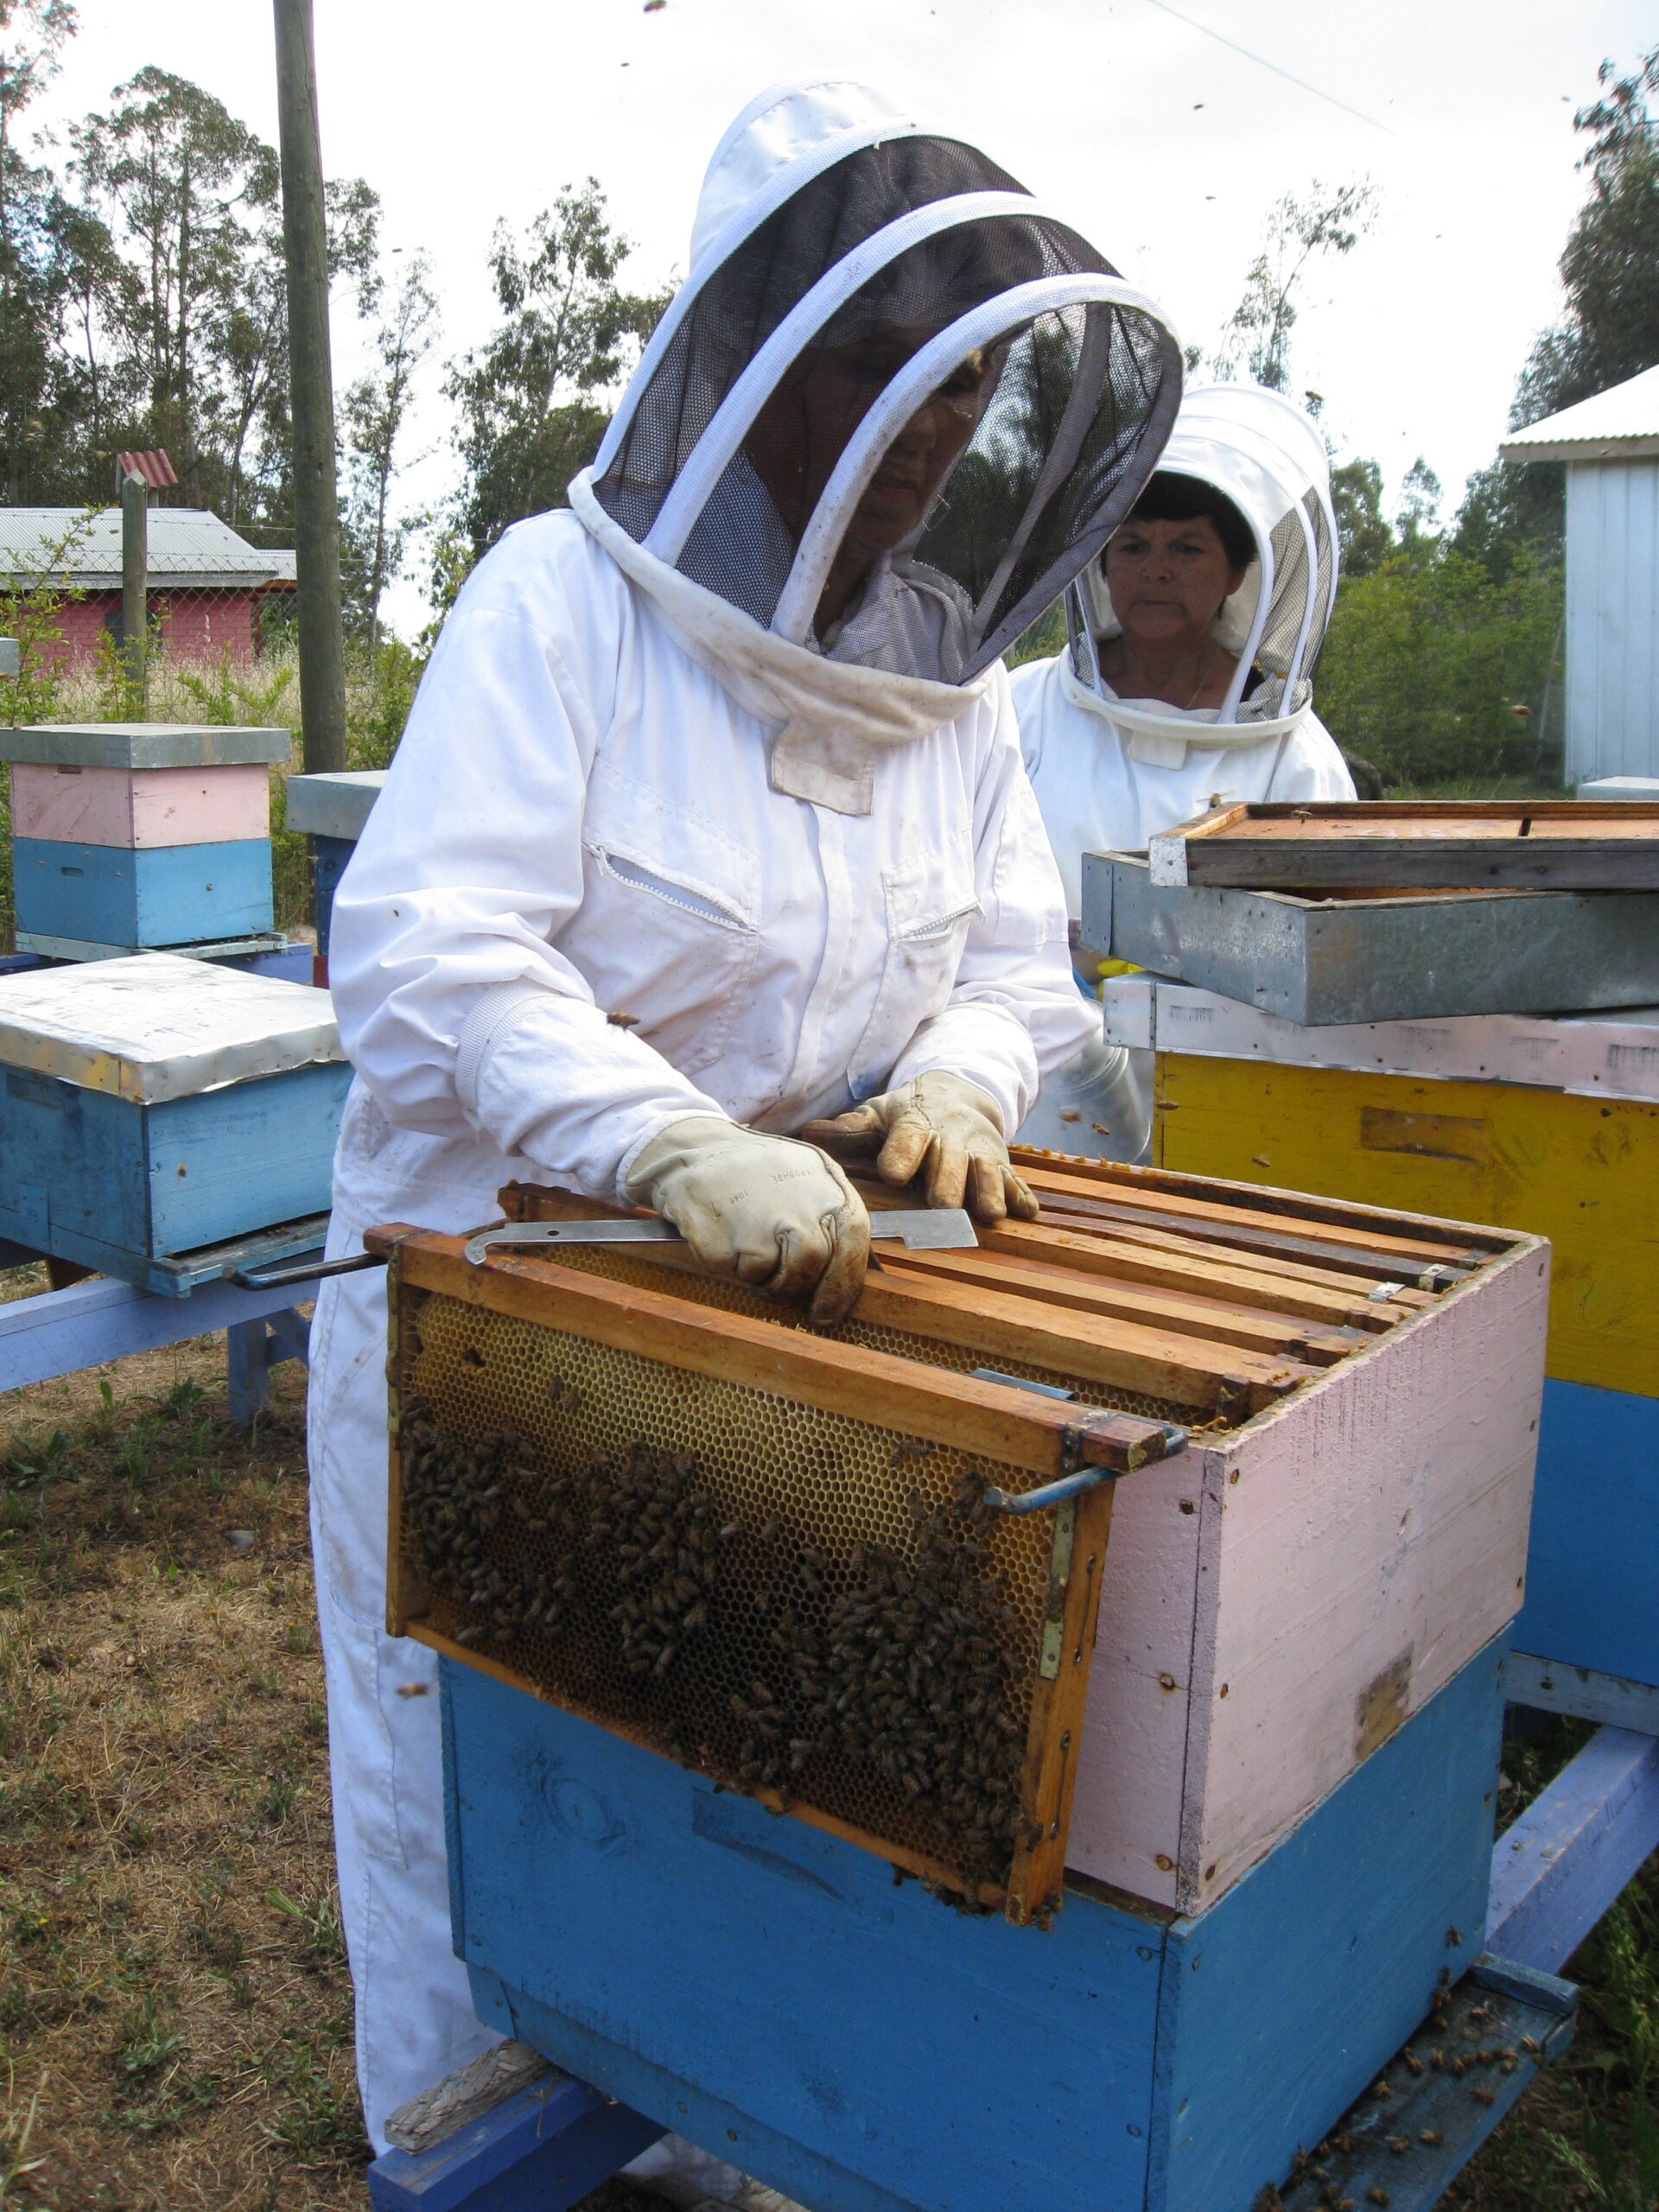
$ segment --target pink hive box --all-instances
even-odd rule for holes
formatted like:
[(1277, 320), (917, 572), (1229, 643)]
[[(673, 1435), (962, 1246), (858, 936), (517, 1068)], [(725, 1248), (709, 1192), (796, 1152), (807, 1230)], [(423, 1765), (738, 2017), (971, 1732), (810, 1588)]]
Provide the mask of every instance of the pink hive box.
[(270, 834), (269, 770), (264, 763), (164, 767), (76, 766), (18, 762), (12, 768), (12, 818), (14, 836), (76, 844), (137, 849), (264, 838)]

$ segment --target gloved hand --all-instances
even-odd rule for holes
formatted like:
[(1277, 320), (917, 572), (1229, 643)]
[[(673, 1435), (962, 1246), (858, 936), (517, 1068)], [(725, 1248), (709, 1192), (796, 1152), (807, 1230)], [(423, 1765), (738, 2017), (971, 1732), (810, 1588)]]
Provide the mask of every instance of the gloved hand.
[(680, 1230), (699, 1261), (713, 1273), (728, 1275), (772, 1297), (799, 1298), (813, 1293), (808, 1319), (820, 1327), (842, 1320), (858, 1298), (868, 1259), (868, 1219), (864, 1205), (839, 1166), (810, 1142), (766, 1135), (714, 1117), (690, 1117), (671, 1125), (640, 1150), (626, 1179), (629, 1198), (664, 1215)]
[(926, 1201), (933, 1206), (966, 1206), (980, 1220), (996, 1221), (1009, 1214), (1029, 1220), (1038, 1215), (1039, 1203), (1011, 1167), (999, 1106), (987, 1093), (961, 1077), (932, 1071), (833, 1119), (810, 1122), (802, 1132), (804, 1140), (844, 1159), (876, 1157), (877, 1173), (888, 1183), (904, 1185), (925, 1167)]

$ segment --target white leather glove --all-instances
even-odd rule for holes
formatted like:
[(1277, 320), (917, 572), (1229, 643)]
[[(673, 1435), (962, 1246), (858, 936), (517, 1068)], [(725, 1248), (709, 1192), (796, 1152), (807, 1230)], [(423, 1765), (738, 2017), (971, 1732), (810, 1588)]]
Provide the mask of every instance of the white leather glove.
[(810, 1143), (764, 1134), (714, 1117), (689, 1117), (669, 1126), (639, 1153), (626, 1180), (629, 1198), (661, 1213), (680, 1230), (699, 1261), (713, 1273), (731, 1276), (767, 1295), (785, 1299), (813, 1295), (808, 1319), (817, 1326), (842, 1320), (857, 1300), (868, 1261), (869, 1228), (866, 1209), (839, 1166)]
[(931, 1206), (966, 1206), (981, 1220), (996, 1221), (1010, 1214), (1027, 1220), (1037, 1217), (1039, 1203), (1011, 1167), (999, 1106), (988, 1094), (960, 1076), (931, 1071), (839, 1116), (807, 1123), (803, 1138), (843, 1159), (876, 1157), (877, 1173), (890, 1184), (904, 1185), (925, 1168), (926, 1200)]

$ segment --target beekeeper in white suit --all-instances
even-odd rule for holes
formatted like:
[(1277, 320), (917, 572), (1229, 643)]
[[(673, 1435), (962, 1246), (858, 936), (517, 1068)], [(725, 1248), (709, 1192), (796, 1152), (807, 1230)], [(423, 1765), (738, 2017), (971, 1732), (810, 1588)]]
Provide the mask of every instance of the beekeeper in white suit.
[[(1010, 677), (1024, 755), (1065, 887), (1069, 916), (1080, 918), (1083, 854), (1144, 849), (1149, 838), (1224, 802), (1352, 800), (1355, 786), (1338, 746), (1313, 712), (1311, 675), (1334, 601), (1338, 556), (1326, 448), (1312, 419), (1281, 396), (1256, 385), (1225, 383), (1188, 390), (1158, 469), (1099, 559), (1090, 563), (1066, 597), (1068, 648), (1057, 657), (1022, 665)], [(1020, 1135), (1026, 1142), (1133, 1159), (1149, 1133), (1149, 1102), (1144, 1077), (1122, 1051), (1096, 1041), (1051, 1081)], [(1091, 988), (1103, 947), (1079, 948), (1079, 980)]]
[[(783, 86), (753, 101), (720, 144), (703, 185), (687, 281), (658, 329), (570, 507), (518, 524), (475, 570), (443, 629), (394, 766), (334, 904), (330, 967), (342, 1039), (358, 1071), (338, 1147), (332, 1253), (354, 1249), (366, 1224), (400, 1219), (454, 1232), (498, 1217), (497, 1188), (529, 1174), (665, 1212), (706, 1263), (836, 1320), (858, 1294), (868, 1218), (827, 1144), (988, 1217), (1032, 1209), (1005, 1147), (1047, 1071), (1071, 1058), (1093, 1026), (1069, 974), (1063, 898), (1022, 766), (1001, 652), (1096, 554), (1144, 483), (1179, 403), (1179, 357), (1159, 313), (993, 163), (855, 84)], [(386, 1478), (384, 1277), (365, 1272), (327, 1283), (313, 1327), (310, 1450), (342, 1905), (356, 1997), (359, 2083), (377, 2148), (389, 2113), (487, 2045), (450, 1946), (433, 1658), (383, 1631)], [(732, 2196), (741, 2177), (677, 2144), (646, 2158), (664, 2194)]]

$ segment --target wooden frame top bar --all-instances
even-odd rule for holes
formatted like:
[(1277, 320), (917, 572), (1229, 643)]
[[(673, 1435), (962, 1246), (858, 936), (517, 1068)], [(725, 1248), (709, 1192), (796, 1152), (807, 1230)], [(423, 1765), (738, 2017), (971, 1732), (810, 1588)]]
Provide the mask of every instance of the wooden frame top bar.
[(1419, 889), (1640, 890), (1659, 888), (1659, 805), (1620, 802), (1393, 802), (1297, 805), (1262, 803), (1218, 807), (1148, 842), (1151, 882), (1159, 887), (1205, 886), (1226, 888)]

